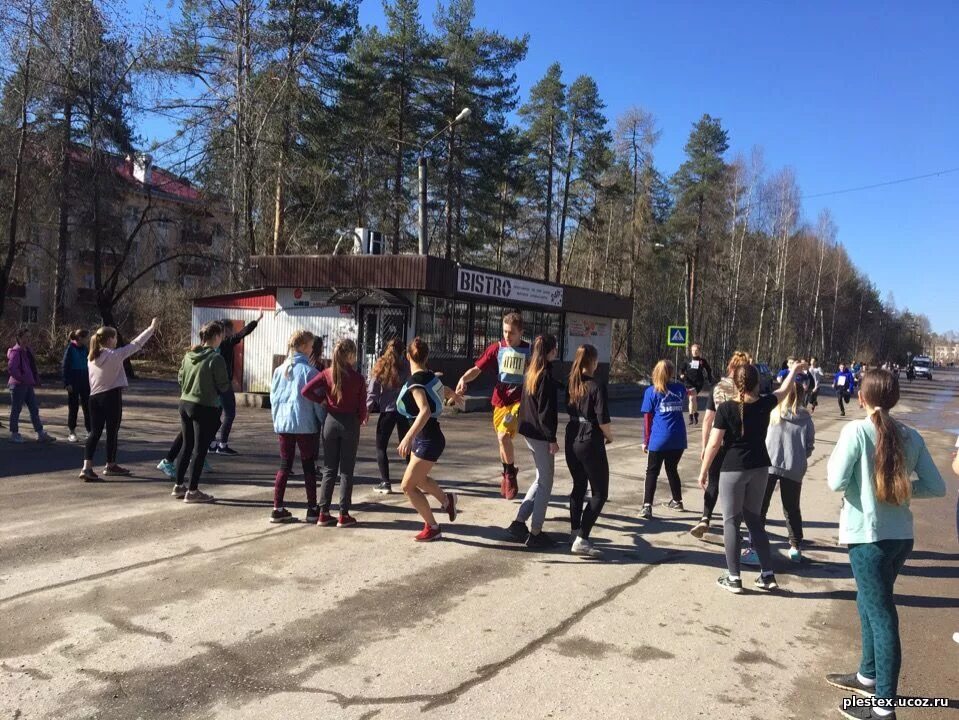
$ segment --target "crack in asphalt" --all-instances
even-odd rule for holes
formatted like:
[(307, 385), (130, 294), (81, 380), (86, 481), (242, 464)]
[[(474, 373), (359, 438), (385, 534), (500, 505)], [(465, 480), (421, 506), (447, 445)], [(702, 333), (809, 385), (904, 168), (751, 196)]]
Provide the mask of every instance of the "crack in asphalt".
[(112, 569), (35, 588), (5, 597), (0, 598), (0, 606), (47, 592), (112, 577), (137, 570), (158, 565), (190, 556), (199, 556), (213, 554), (260, 540), (273, 534), (298, 528), (298, 524), (287, 524), (272, 527), (245, 539), (212, 548), (204, 549), (197, 546), (193, 546), (179, 553), (158, 558), (151, 559)]
[(502, 660), (476, 668), (476, 676), (460, 683), (446, 692), (374, 697), (364, 696), (349, 696), (335, 691), (318, 688), (301, 688), (292, 691), (320, 694), (330, 697), (343, 708), (367, 705), (397, 705), (423, 702), (422, 712), (454, 703), (468, 691), (491, 680), (504, 670), (529, 656), (565, 633), (594, 610), (611, 602), (624, 592), (637, 584), (656, 568), (682, 558), (686, 554), (677, 550), (668, 550), (665, 557), (650, 563), (639, 570), (629, 579), (606, 590), (601, 596), (572, 613), (555, 625)]

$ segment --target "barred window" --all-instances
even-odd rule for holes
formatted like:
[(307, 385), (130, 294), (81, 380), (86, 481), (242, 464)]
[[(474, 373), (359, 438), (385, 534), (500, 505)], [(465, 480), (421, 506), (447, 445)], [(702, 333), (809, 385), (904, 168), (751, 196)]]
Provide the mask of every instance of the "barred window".
[(467, 330), (469, 306), (467, 302), (420, 295), (417, 302), (417, 333), (430, 347), (430, 356), (436, 358), (467, 358)]

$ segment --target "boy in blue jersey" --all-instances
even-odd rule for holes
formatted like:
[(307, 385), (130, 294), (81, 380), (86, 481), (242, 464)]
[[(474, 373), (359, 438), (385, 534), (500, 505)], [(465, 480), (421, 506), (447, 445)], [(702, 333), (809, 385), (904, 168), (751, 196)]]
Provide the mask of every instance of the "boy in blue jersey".
[(840, 363), (838, 371), (834, 377), (833, 387), (836, 390), (841, 416), (845, 417), (845, 404), (850, 402), (851, 396), (855, 390), (856, 384), (855, 376), (853, 374), (844, 363)]
[(456, 394), (460, 396), (465, 394), (467, 384), (477, 378), (482, 372), (490, 370), (497, 372), (497, 381), (490, 401), (493, 407), (493, 425), (497, 435), (503, 471), (501, 478), (501, 494), (508, 499), (514, 499), (518, 492), (517, 469), (514, 463), (514, 453), (513, 440), (518, 430), (519, 407), (525, 373), (530, 353), (530, 345), (522, 339), (523, 323), (522, 316), (514, 311), (504, 316), (502, 325), (503, 339), (491, 344), (471, 369), (462, 376), (456, 387)]

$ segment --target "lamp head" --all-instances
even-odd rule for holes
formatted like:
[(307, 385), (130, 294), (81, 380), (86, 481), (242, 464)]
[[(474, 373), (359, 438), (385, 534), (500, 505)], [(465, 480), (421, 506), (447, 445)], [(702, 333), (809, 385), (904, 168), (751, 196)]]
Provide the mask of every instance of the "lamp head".
[(461, 110), (454, 120), (454, 123), (458, 123), (462, 122), (466, 120), (470, 117), (471, 113), (470, 108), (466, 107)]

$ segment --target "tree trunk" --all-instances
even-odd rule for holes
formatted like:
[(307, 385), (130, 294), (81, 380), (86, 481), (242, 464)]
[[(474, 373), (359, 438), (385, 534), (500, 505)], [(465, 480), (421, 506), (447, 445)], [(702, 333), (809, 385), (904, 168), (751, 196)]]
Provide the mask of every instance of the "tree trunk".
[(766, 306), (770, 282), (770, 277), (769, 268), (767, 264), (765, 276), (758, 328), (754, 357), (757, 362), (762, 361), (760, 355), (765, 316)]
[[(282, 113), (283, 121), (277, 166), (275, 194), (275, 211), (273, 241), (273, 255), (279, 255), (285, 250), (284, 233), (286, 206), (284, 174), (292, 142), (293, 106), (292, 97), (283, 104)], [(295, 60), (296, 56), (295, 29), (298, 22), (299, 0), (292, 0), (289, 9), (289, 29), (287, 35), (286, 62), (286, 81), (291, 83), (292, 88), (291, 92), (295, 93), (299, 83), (295, 77)]]
[[(393, 254), (399, 254), (400, 247), (399, 243), (401, 228), (401, 212), (403, 204), (402, 195), (402, 190), (404, 171), (404, 148), (402, 142), (397, 142), (396, 149), (394, 175), (392, 238), (391, 242)], [(405, 141), (405, 118), (407, 110), (407, 93), (405, 81), (401, 83), (399, 95), (399, 107), (397, 133), (397, 140)]]
[(576, 118), (570, 118), (570, 134), (566, 167), (565, 171), (559, 231), (557, 242), (557, 261), (556, 282), (561, 283), (562, 277), (563, 253), (570, 187), (574, 153), (576, 132)]
[(69, 101), (64, 108), (63, 132), (61, 138), (60, 195), (58, 205), (58, 233), (56, 266), (54, 292), (53, 324), (57, 325), (63, 323), (66, 304), (67, 269), (70, 244), (70, 235), (69, 220), (71, 205), (69, 198), (70, 188), (70, 154), (72, 150), (72, 130), (73, 108)]
[(549, 137), (547, 159), (547, 188), (544, 257), (544, 280), (550, 282), (551, 260), (551, 243), (553, 191), (553, 175), (556, 137), (555, 139), (555, 109), (553, 109), (550, 116)]
[[(0, 271), (0, 320), (4, 312), (4, 300), (15, 260), (19, 252), (18, 229), (24, 159), (28, 125), (28, 108), (33, 38), (30, 37), (24, 64), (22, 89), (19, 136), (15, 164), (7, 245)], [(33, 32), (31, 11), (30, 18), (31, 32)]]

